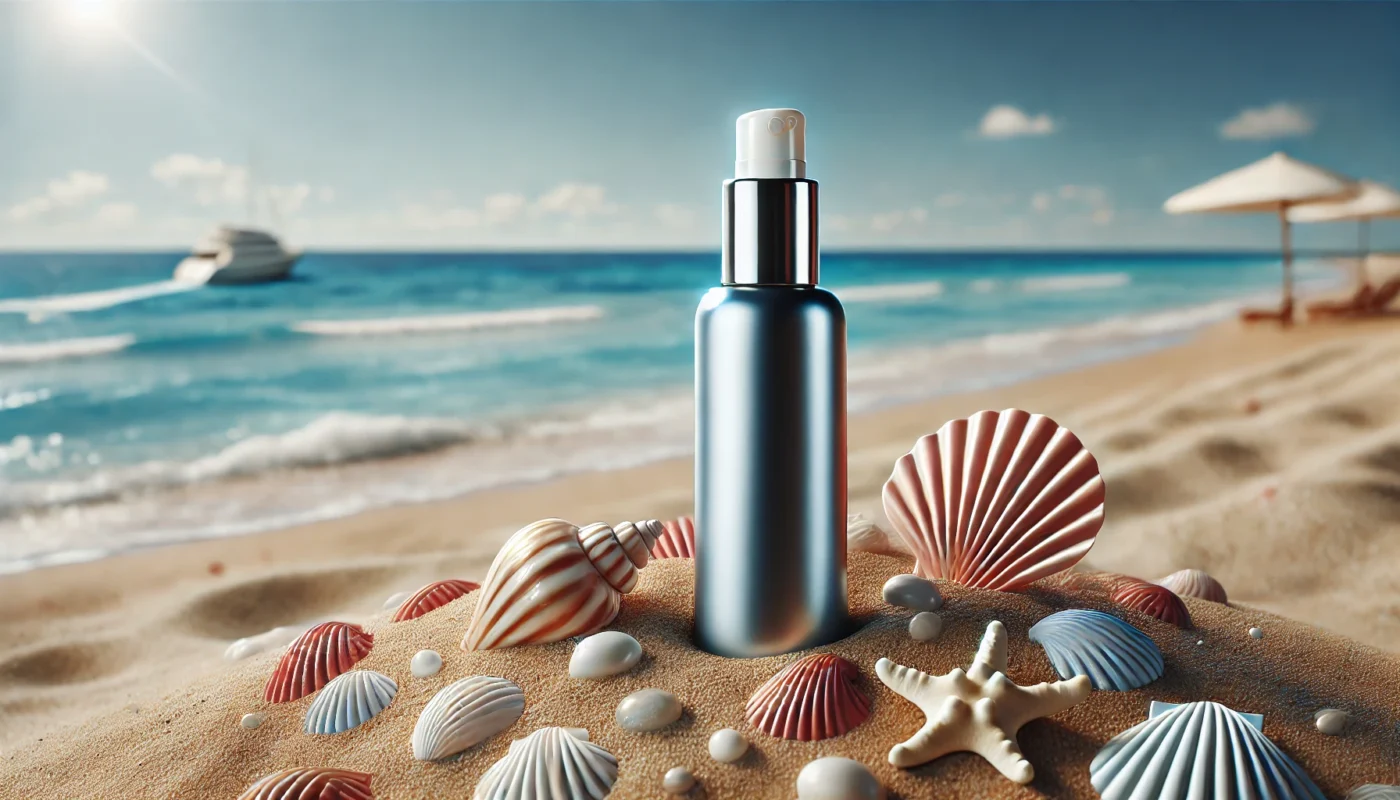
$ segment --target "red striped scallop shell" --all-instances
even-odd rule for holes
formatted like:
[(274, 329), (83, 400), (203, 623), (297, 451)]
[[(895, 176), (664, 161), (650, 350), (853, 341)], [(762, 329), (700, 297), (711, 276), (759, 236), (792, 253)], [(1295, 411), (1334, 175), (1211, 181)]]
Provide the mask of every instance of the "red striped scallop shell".
[(396, 611), (393, 621), (398, 622), (415, 619), (480, 588), (480, 584), (463, 580), (450, 579), (433, 582), (423, 587), (403, 602)]
[(968, 418), (949, 421), (935, 433), (918, 439), (910, 453), (900, 458), (883, 489), (883, 506), (894, 530), (916, 558), (914, 573), (928, 579), (942, 578), (975, 588), (1013, 591), (1072, 567), (1089, 551), (1104, 521), (1105, 486), (1096, 461), (1073, 433), (1044, 416), (1009, 408), (1003, 412), (983, 411)]
[(272, 773), (258, 780), (240, 795), (238, 800), (374, 800), (370, 785), (372, 774), (331, 768), (295, 768)]
[(834, 654), (819, 653), (807, 656), (790, 664), (767, 681), (749, 700), (746, 709), (746, 717), (753, 726), (777, 738), (802, 741), (816, 741), (842, 735), (865, 721), (871, 713), (871, 700), (856, 686), (860, 670), (851, 662)]
[(1148, 615), (1181, 628), (1190, 627), (1191, 623), (1189, 612), (1180, 598), (1168, 588), (1136, 579), (1122, 581), (1112, 596), (1113, 602)]
[(693, 517), (687, 515), (664, 523), (664, 533), (658, 537), (651, 554), (655, 559), (676, 558), (694, 559), (695, 555), (695, 529)]
[(320, 689), (337, 676), (349, 670), (371, 650), (374, 636), (357, 625), (341, 622), (325, 622), (311, 628), (290, 645), (275, 669), (265, 688), (265, 701), (273, 703), (290, 702), (306, 696)]

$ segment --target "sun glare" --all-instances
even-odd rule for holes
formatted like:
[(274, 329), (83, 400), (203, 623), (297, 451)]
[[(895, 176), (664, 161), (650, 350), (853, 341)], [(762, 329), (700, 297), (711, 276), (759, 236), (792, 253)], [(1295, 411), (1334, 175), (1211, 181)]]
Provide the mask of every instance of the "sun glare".
[(68, 0), (67, 7), (67, 15), (71, 22), (79, 27), (90, 28), (107, 27), (113, 25), (116, 19), (115, 9), (116, 3), (112, 0)]

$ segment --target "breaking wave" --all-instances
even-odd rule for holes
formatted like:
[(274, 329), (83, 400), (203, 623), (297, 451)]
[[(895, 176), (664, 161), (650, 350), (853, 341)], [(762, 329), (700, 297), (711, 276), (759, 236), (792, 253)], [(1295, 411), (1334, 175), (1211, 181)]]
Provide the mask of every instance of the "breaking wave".
[(1021, 291), (1029, 293), (1099, 290), (1124, 287), (1131, 283), (1131, 275), (1125, 272), (1057, 275), (1023, 279), (1018, 282), (1018, 287)]
[(292, 330), (302, 333), (326, 336), (366, 336), (469, 331), (492, 328), (553, 324), (593, 320), (605, 317), (605, 310), (599, 305), (579, 305), (575, 306), (555, 306), (441, 315), (424, 315), (374, 319), (308, 320), (291, 324)]
[(43, 342), (12, 344), (0, 344), (0, 364), (23, 364), (107, 354), (123, 350), (135, 343), (136, 337), (129, 334), (107, 336), (75, 338)]
[(942, 281), (931, 281), (877, 284), (860, 286), (838, 287), (831, 290), (845, 303), (914, 301), (938, 296), (943, 293), (944, 287)]

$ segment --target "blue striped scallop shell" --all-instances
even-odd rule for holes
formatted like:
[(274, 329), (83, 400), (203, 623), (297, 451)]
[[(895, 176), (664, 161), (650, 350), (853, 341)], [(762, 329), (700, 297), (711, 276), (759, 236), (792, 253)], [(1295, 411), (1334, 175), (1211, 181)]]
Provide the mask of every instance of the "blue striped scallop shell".
[(370, 670), (352, 670), (337, 677), (320, 690), (308, 710), (304, 725), (304, 732), (314, 734), (336, 734), (350, 730), (370, 720), (386, 708), (396, 695), (398, 688), (396, 683), (386, 675)]
[(1322, 792), (1295, 762), (1240, 714), (1216, 702), (1190, 702), (1137, 725), (1111, 739), (1092, 760), (1090, 767), (1091, 784), (1104, 800), (1326, 800)]
[(1066, 680), (1080, 674), (1088, 676), (1094, 689), (1124, 691), (1141, 687), (1159, 678), (1163, 673), (1165, 666), (1161, 651), (1147, 635), (1119, 618), (1098, 611), (1071, 609), (1052, 614), (1030, 628), (1029, 638), (1043, 647), (1060, 677)]

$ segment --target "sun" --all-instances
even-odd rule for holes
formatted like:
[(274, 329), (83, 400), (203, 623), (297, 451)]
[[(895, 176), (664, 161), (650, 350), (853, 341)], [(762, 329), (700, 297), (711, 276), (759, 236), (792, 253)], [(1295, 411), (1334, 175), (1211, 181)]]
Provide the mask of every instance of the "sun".
[(116, 0), (67, 0), (67, 15), (70, 21), (75, 25), (86, 28), (93, 28), (110, 27), (116, 23)]

